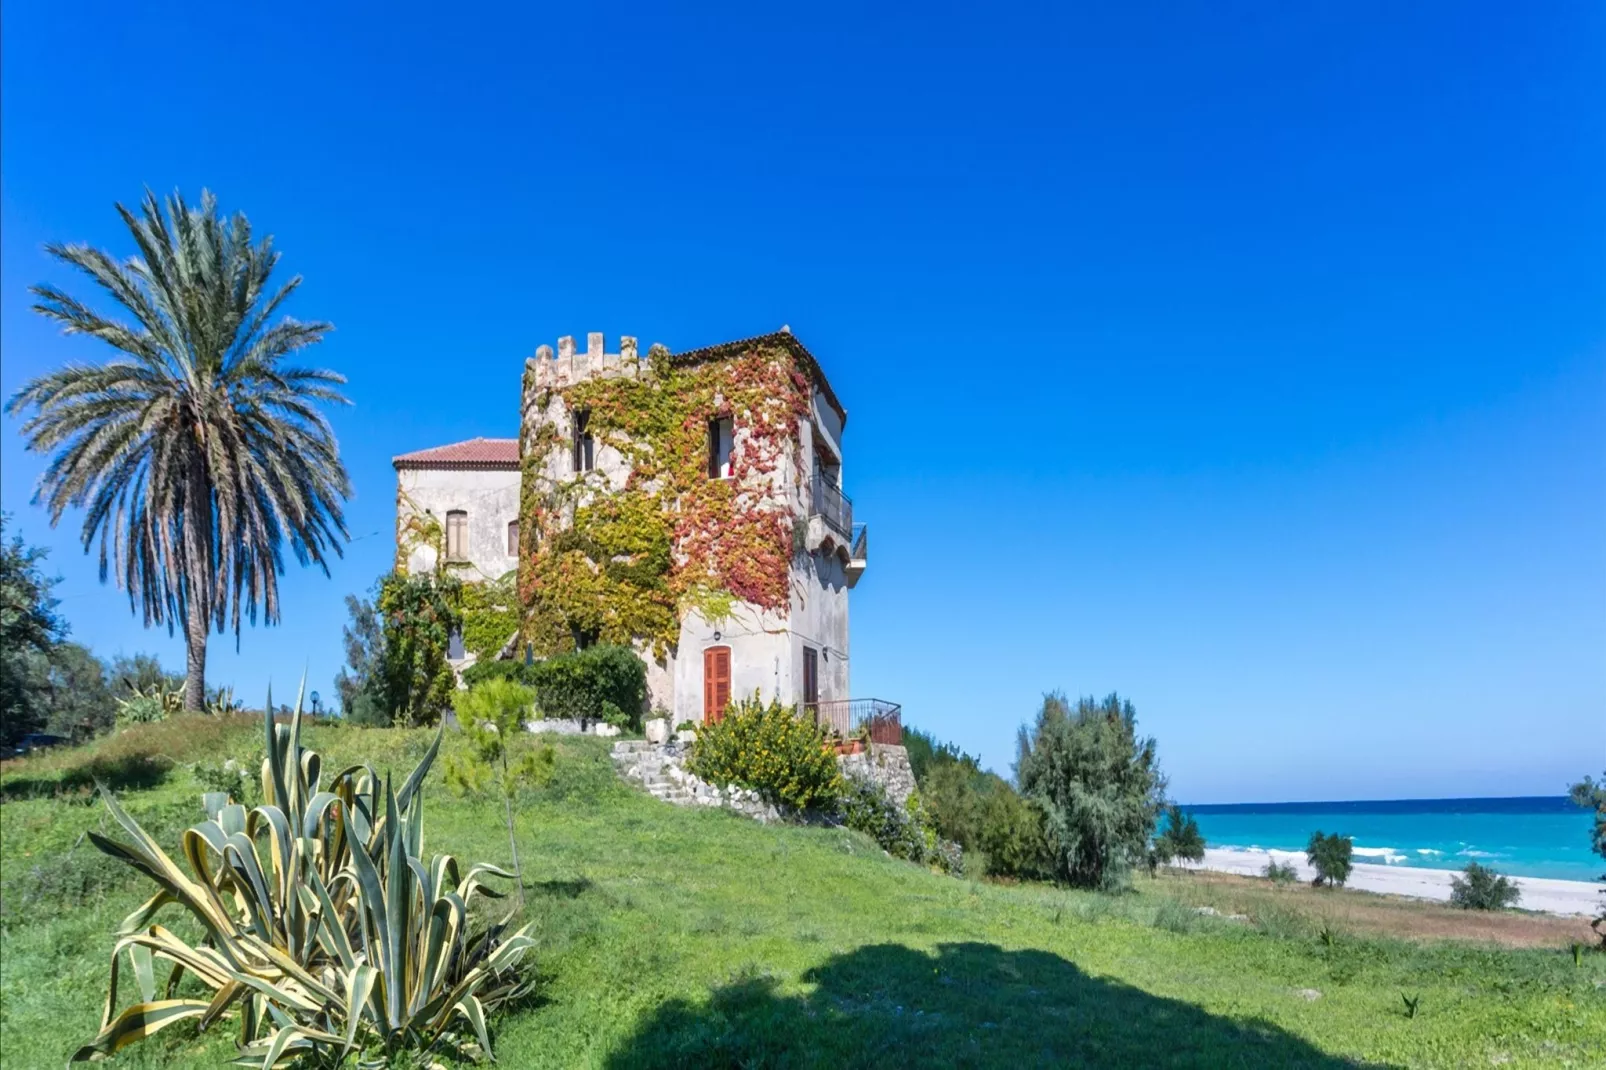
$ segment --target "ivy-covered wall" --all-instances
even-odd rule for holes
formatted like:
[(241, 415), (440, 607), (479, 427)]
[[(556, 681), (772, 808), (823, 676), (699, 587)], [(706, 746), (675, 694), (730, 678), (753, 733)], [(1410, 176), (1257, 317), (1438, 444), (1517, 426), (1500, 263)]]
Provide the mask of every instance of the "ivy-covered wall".
[[(797, 428), (808, 416), (812, 385), (806, 371), (784, 346), (760, 344), (737, 355), (696, 364), (678, 364), (656, 346), (639, 374), (596, 374), (559, 386), (543, 386), (528, 371), (525, 382), (518, 594), (524, 611), (523, 636), (542, 655), (573, 649), (577, 640), (645, 644), (659, 657), (675, 647), (682, 611), (695, 607), (707, 620), (721, 620), (738, 601), (775, 613), (787, 611), (796, 534), (794, 503), (802, 490)], [(709, 421), (729, 417), (734, 431), (730, 477), (716, 480), (708, 475)], [(574, 413), (585, 411), (595, 446), (593, 471), (575, 474), (571, 456)]]

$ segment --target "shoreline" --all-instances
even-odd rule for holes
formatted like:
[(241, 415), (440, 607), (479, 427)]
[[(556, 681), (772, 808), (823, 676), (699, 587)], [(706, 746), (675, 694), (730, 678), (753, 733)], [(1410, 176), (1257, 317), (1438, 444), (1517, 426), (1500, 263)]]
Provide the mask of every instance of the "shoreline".
[[(1440, 902), (1449, 900), (1452, 878), (1462, 875), (1459, 871), (1356, 862), (1345, 888)], [(1563, 916), (1583, 915), (1593, 917), (1602, 910), (1604, 886), (1600, 883), (1549, 878), (1510, 876), (1523, 892), (1518, 908)], [(1180, 867), (1260, 877), (1269, 859), (1293, 865), (1301, 881), (1310, 882), (1315, 875), (1303, 852), (1234, 847), (1207, 847), (1203, 863), (1177, 863)]]

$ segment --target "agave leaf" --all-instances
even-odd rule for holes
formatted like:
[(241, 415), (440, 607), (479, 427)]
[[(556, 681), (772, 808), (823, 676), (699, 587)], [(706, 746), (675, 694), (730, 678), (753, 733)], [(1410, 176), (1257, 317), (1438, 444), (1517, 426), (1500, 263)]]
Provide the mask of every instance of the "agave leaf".
[(422, 759), (404, 783), (397, 800), (399, 807), (406, 810), (422, 784), (429, 769), (438, 754), (444, 733), (445, 722), (443, 718), (434, 739)]
[(472, 1026), (479, 1041), (479, 1045), (487, 1057), (494, 1059), (486, 1028), (484, 1009), (479, 999), (472, 995), (468, 995), (454, 1005), (454, 1010), (463, 1014)]
[(350, 827), (351, 813), (347, 809), (346, 816), (352, 863), (361, 892), (362, 905), (373, 930), (374, 944), (369, 953), (381, 973), (388, 973), (391, 968), (388, 958), (389, 941), (387, 916), (378, 872), (364, 844), (356, 838), (354, 828)]
[(268, 702), (264, 712), (265, 738), (269, 777), (265, 779), (265, 787), (272, 787), (265, 800), (268, 804), (284, 805), (289, 798), (289, 791), (286, 777), (284, 748), (280, 743), (274, 719), (270, 684), (268, 695)]
[(141, 942), (128, 946), (128, 953), (142, 1001), (148, 1003), (155, 1001), (156, 997), (153, 956), (149, 947)]
[(364, 964), (358, 966), (348, 974), (346, 985), (346, 1000), (347, 1030), (342, 1051), (342, 1057), (352, 1049), (365, 1012), (371, 1014), (383, 1032), (387, 1032), (381, 1015), (370, 1005), (378, 973), (373, 967)]
[(225, 792), (205, 792), (203, 796), (203, 808), (210, 819), (216, 820), (218, 812), (229, 803), (229, 794)]
[(247, 993), (247, 986), (232, 980), (219, 987), (198, 1024), (198, 1029), (205, 1030), (223, 1014), (232, 1003)]
[(85, 1061), (113, 1054), (130, 1044), (150, 1036), (175, 1023), (204, 1014), (209, 1005), (205, 1000), (175, 999), (146, 1002), (132, 1005), (106, 1026), (87, 1044), (78, 1049), (71, 1058), (71, 1062)]

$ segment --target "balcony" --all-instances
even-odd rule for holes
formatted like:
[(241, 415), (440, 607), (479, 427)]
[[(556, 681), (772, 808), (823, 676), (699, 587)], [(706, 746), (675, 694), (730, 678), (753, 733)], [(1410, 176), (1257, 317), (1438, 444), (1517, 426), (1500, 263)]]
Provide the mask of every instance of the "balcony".
[(839, 486), (829, 481), (822, 473), (816, 472), (812, 480), (811, 517), (819, 517), (842, 538), (848, 538), (852, 535), (853, 524), (851, 499), (844, 494)]
[(848, 738), (867, 728), (872, 743), (902, 745), (901, 716), (901, 705), (884, 700), (872, 699), (830, 700), (803, 704), (804, 714), (812, 717), (815, 723), (842, 738)]
[(853, 528), (848, 559), (845, 570), (847, 585), (850, 589), (855, 586), (867, 566), (867, 525), (859, 524)]

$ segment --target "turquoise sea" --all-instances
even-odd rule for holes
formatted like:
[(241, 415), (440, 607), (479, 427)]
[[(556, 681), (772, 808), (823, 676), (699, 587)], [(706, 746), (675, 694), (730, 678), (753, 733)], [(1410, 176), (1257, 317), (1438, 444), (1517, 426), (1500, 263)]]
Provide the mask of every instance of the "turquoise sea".
[(1354, 838), (1356, 862), (1461, 870), (1472, 860), (1512, 875), (1594, 881), (1606, 872), (1606, 861), (1590, 851), (1591, 814), (1562, 797), (1200, 805), (1183, 808), (1195, 816), (1209, 846), (1302, 851), (1313, 831), (1344, 834)]

